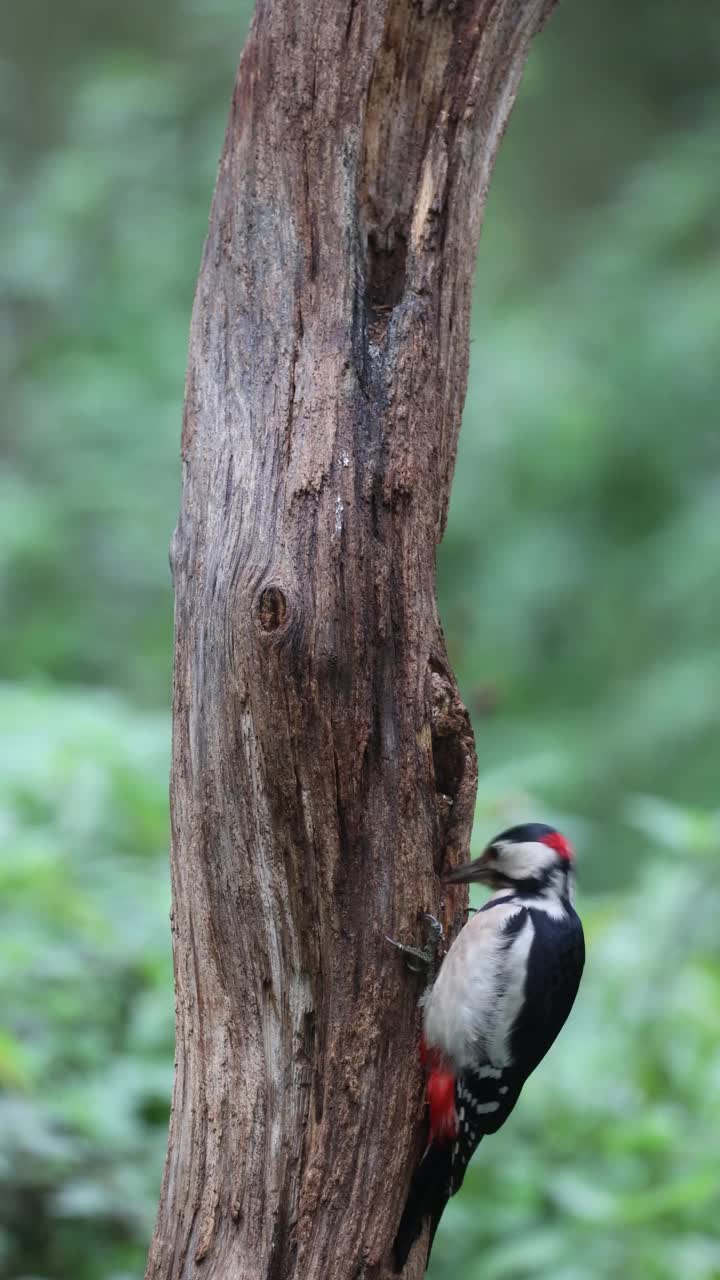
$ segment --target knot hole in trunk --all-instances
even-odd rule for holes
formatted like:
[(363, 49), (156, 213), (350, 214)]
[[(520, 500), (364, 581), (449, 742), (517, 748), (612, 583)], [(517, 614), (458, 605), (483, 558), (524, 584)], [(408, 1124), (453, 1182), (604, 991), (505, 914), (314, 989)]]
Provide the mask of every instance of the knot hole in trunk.
[(275, 631), (284, 625), (287, 615), (287, 603), (285, 595), (278, 586), (272, 585), (263, 589), (259, 596), (257, 608), (257, 618), (260, 628), (267, 633)]

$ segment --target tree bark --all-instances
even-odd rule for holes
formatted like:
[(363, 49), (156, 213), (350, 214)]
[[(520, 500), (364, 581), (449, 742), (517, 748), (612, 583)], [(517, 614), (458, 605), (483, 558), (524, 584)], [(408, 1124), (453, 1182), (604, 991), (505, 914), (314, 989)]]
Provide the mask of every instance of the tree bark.
[[(445, 903), (436, 873), (468, 853), (477, 775), (472, 732), (448, 662), (435, 602), (435, 550), (443, 531), (466, 383), (471, 285), (486, 187), (532, 37), (554, 0), (260, 0), (238, 73), (193, 314), (182, 447), (184, 495), (171, 555), (176, 589), (172, 821), (173, 934), (177, 1012), (175, 1088), (162, 1199), (146, 1275), (153, 1280), (367, 1280), (387, 1275), (388, 1254), (423, 1137), (422, 1079), (417, 1057), (419, 986), (384, 941), (385, 933), (413, 941), (423, 910), (441, 914), (449, 933), (461, 923), (459, 895)], [(423, 1274), (426, 1244), (412, 1254), (406, 1276)]]

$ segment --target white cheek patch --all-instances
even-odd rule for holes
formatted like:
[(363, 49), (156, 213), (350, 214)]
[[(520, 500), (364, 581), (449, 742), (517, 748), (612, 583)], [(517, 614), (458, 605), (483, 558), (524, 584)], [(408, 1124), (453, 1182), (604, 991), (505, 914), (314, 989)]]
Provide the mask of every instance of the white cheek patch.
[(521, 843), (504, 843), (497, 847), (499, 851), (496, 865), (499, 871), (506, 873), (512, 880), (537, 879), (557, 862), (557, 852), (541, 842), (530, 841)]

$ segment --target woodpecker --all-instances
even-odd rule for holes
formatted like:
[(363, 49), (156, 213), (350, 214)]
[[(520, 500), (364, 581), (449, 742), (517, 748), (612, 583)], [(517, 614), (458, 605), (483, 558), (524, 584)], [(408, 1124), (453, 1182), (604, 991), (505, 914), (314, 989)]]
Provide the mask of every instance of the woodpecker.
[[(460, 1189), (468, 1163), (483, 1136), (498, 1131), (514, 1108), (524, 1084), (555, 1041), (570, 1012), (579, 987), (585, 956), (582, 924), (574, 909), (574, 854), (569, 842), (552, 826), (536, 823), (513, 826), (493, 839), (479, 858), (444, 875), (444, 884), (480, 882), (494, 890), (490, 898), (465, 925), (449, 949), (435, 981), (422, 998), (423, 1024), (421, 1055), (427, 1074), (426, 1095), (429, 1114), (428, 1144), (414, 1176), (394, 1244), (394, 1268), (400, 1272), (425, 1222), (430, 1221), (430, 1247), (447, 1199)], [(421, 949), (394, 943), (415, 970), (422, 963), (430, 967), (433, 944)]]

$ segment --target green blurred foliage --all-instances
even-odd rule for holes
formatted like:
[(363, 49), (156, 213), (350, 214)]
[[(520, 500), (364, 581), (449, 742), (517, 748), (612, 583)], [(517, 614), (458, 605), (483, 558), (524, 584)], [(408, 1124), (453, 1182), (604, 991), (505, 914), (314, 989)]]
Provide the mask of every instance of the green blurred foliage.
[(552, 804), (584, 815), (583, 847), (592, 855), (586, 882), (595, 887), (615, 884), (626, 854), (634, 847), (616, 821), (625, 789), (655, 790), (691, 806), (712, 801), (720, 768), (720, 595), (715, 587), (720, 551), (719, 327), (720, 255), (716, 224), (720, 198), (720, 98), (707, 102), (693, 129), (668, 135), (623, 183), (614, 199), (585, 218), (576, 248), (559, 276), (543, 282), (522, 300), (482, 309), (449, 529), (439, 557), (443, 613), (472, 707), (494, 712), (492, 723), (477, 723), (481, 768), (505, 763)]
[(134, 712), (110, 693), (51, 692), (6, 685), (0, 704), (0, 831), (5, 852), (0, 867), (0, 900), (3, 904), (0, 963), (0, 1275), (76, 1278), (85, 1280), (142, 1274), (142, 1253), (152, 1226), (165, 1141), (173, 1057), (173, 1004), (168, 922), (167, 811), (168, 724), (166, 714)]
[[(440, 596), (447, 637), (476, 726), (481, 772), (475, 847), (507, 821), (529, 815), (561, 822), (579, 845), (590, 962), (579, 1003), (561, 1040), (530, 1083), (508, 1127), (484, 1144), (438, 1235), (431, 1272), (435, 1280), (587, 1280), (720, 1278), (716, 1153), (720, 1144), (719, 973), (716, 785), (719, 763), (718, 566), (720, 207), (720, 10), (713, 0), (607, 0), (566, 0), (534, 49), (496, 172), (480, 251), (469, 390), (448, 532), (439, 554)], [(6, 253), (0, 262), (0, 358), (5, 376), (0, 461), (0, 947), (0, 1279), (7, 1280), (129, 1280), (140, 1277), (159, 1187), (172, 1071), (172, 1003), (167, 861), (171, 595), (166, 554), (179, 496), (178, 441), (189, 311), (237, 55), (250, 14), (245, 0), (132, 0), (115, 10), (84, 0), (30, 0), (10, 16), (0, 78), (0, 174)]]

